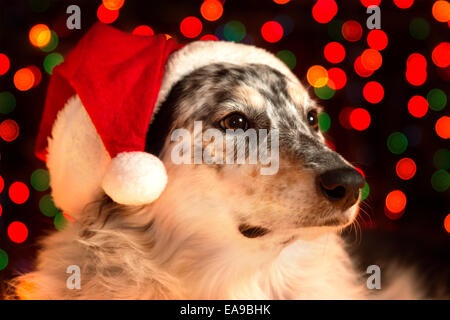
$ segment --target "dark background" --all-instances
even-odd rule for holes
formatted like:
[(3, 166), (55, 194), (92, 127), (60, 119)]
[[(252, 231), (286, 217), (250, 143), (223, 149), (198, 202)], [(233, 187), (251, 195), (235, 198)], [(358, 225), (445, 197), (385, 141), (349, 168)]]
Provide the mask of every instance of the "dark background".
[[(367, 47), (366, 9), (358, 0), (338, 1), (339, 10), (334, 20), (356, 20), (363, 26), (363, 37), (357, 42), (339, 41), (345, 46), (347, 53), (345, 60), (337, 65), (347, 73), (348, 81), (345, 88), (336, 92), (331, 100), (321, 101), (332, 120), (327, 136), (336, 146), (337, 151), (363, 170), (370, 187), (370, 195), (361, 206), (367, 214), (361, 214), (358, 232), (353, 229), (344, 232), (363, 270), (370, 264), (378, 264), (383, 268), (388, 260), (416, 266), (431, 287), (438, 286), (450, 288), (449, 276), (450, 258), (450, 235), (444, 228), (444, 219), (449, 213), (449, 191), (439, 192), (433, 189), (429, 179), (436, 170), (433, 164), (433, 155), (439, 149), (448, 148), (448, 142), (437, 135), (434, 126), (438, 118), (448, 113), (448, 106), (441, 111), (429, 110), (424, 118), (414, 118), (408, 113), (407, 104), (411, 96), (418, 94), (425, 96), (430, 89), (439, 88), (449, 93), (448, 79), (442, 76), (443, 70), (438, 71), (431, 59), (431, 52), (438, 43), (449, 40), (449, 26), (445, 23), (436, 22), (431, 13), (432, 1), (416, 1), (410, 9), (402, 10), (395, 6), (391, 0), (381, 0), (381, 28), (389, 36), (389, 45), (382, 53), (384, 65), (369, 78), (361, 78), (354, 72), (353, 62)], [(46, 168), (34, 156), (33, 151), (47, 86), (50, 77), (43, 69), (43, 61), (47, 54), (29, 44), (28, 33), (31, 27), (38, 23), (44, 23), (59, 34), (59, 45), (54, 51), (65, 56), (81, 37), (97, 19), (96, 13), (101, 1), (62, 1), (52, 0), (44, 11), (33, 10), (33, 1), (1, 1), (0, 6), (0, 51), (7, 54), (11, 62), (10, 70), (0, 78), (0, 91), (8, 91), (15, 95), (17, 105), (13, 112), (0, 115), (0, 120), (13, 119), (19, 124), (20, 132), (18, 138), (10, 143), (0, 139), (0, 173), (6, 184), (0, 195), (0, 201), (3, 211), (0, 217), (0, 247), (9, 255), (9, 264), (0, 274), (1, 283), (16, 273), (32, 270), (39, 239), (50, 232), (56, 232), (53, 219), (45, 216), (39, 210), (39, 199), (50, 191), (35, 191), (30, 183), (30, 175), (38, 168)], [(228, 21), (235, 20), (243, 23), (254, 44), (275, 53), (286, 48), (296, 55), (297, 63), (293, 71), (306, 84), (306, 72), (311, 65), (320, 64), (327, 68), (334, 67), (323, 57), (323, 47), (332, 40), (328, 32), (328, 25), (317, 23), (310, 12), (315, 1), (291, 0), (288, 4), (279, 5), (270, 0), (225, 0), (223, 17), (214, 22), (207, 21), (200, 16), (201, 1), (138, 1), (126, 0), (118, 18), (112, 25), (129, 32), (142, 23), (148, 25), (157, 33), (168, 33), (180, 42), (190, 42), (180, 32), (179, 25), (184, 17), (193, 16), (200, 18), (203, 24), (202, 34), (214, 34)], [(370, 112), (372, 119), (370, 127), (362, 132), (345, 129), (338, 122), (339, 111), (345, 106), (364, 107)], [(424, 85), (415, 88), (407, 82), (404, 75), (407, 56), (418, 51), (428, 59), (428, 78)], [(421, 135), (420, 143), (410, 147), (401, 155), (392, 154), (386, 146), (387, 137), (394, 131), (403, 131), (410, 125), (416, 125)], [(274, 44), (264, 41), (260, 32), (261, 25), (280, 15), (288, 15), (293, 21), (293, 31)], [(17, 90), (13, 83), (14, 71), (30, 65), (38, 66), (42, 73), (42, 81), (36, 88), (23, 92)], [(401, 189), (406, 195), (408, 200), (404, 215), (398, 220), (392, 221), (383, 213), (386, 194), (395, 189)], [(362, 86), (371, 79), (381, 83), (385, 89), (384, 99), (379, 104), (370, 104), (362, 97)], [(396, 162), (403, 157), (413, 158), (417, 165), (417, 173), (411, 180), (405, 181), (398, 178), (395, 171)], [(22, 181), (30, 187), (30, 198), (23, 204), (15, 204), (8, 197), (8, 187), (15, 181)], [(9, 223), (16, 220), (24, 222), (30, 231), (25, 243), (15, 244), (8, 238), (7, 229)], [(430, 35), (424, 40), (414, 39), (409, 33), (409, 22), (416, 17), (426, 18), (430, 26)], [(81, 30), (68, 31), (65, 27), (67, 6), (77, 4), (81, 9)]]

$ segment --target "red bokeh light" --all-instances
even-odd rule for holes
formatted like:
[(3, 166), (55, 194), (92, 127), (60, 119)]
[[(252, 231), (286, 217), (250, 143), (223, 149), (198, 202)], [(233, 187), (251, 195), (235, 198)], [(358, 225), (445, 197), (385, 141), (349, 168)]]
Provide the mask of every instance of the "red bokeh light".
[(382, 64), (382, 57), (378, 50), (371, 49), (365, 49), (361, 56), (361, 63), (364, 67), (365, 69), (374, 71), (380, 68)]
[(202, 4), (200, 8), (201, 15), (207, 20), (210, 21), (215, 21), (217, 20), (222, 16), (223, 12), (223, 7), (221, 2), (217, 0), (205, 0)]
[(347, 78), (346, 74), (342, 69), (335, 67), (328, 70), (328, 81), (327, 85), (332, 89), (335, 90), (339, 90), (343, 88), (346, 84), (347, 82)]
[(0, 194), (3, 190), (4, 186), (4, 180), (2, 176), (0, 176)]
[(417, 118), (419, 118), (424, 117), (428, 110), (428, 102), (424, 97), (417, 95), (411, 98), (408, 103), (408, 110), (411, 115)]
[(384, 50), (387, 47), (388, 43), (388, 38), (385, 32), (383, 31), (378, 29), (374, 29), (369, 32), (367, 36), (367, 40), (368, 46), (372, 49), (380, 51)]
[(343, 37), (348, 41), (353, 42), (355, 42), (361, 39), (362, 35), (362, 28), (360, 24), (357, 21), (353, 20), (348, 20), (342, 25), (342, 29), (341, 29)]
[(435, 130), (438, 136), (442, 138), (442, 139), (446, 139), (450, 138), (450, 117), (448, 116), (442, 116), (442, 117), (438, 119), (435, 125)]
[(346, 53), (345, 49), (343, 45), (337, 42), (329, 42), (324, 48), (324, 55), (327, 61), (331, 63), (339, 63), (343, 61), (345, 57)]
[(11, 241), (19, 244), (25, 242), (28, 236), (28, 229), (24, 223), (18, 221), (14, 221), (8, 226), (7, 233)]
[(98, 8), (97, 12), (97, 16), (100, 22), (107, 24), (114, 22), (118, 17), (119, 15), (119, 10), (110, 10), (106, 8), (102, 3)]
[(424, 84), (427, 78), (427, 63), (426, 58), (422, 55), (418, 53), (413, 53), (408, 57), (407, 62), (407, 66), (405, 74), (407, 80), (411, 85), (418, 86)]
[(42, 79), (42, 75), (40, 69), (38, 67), (34, 66), (29, 66), (28, 69), (32, 72), (34, 76), (34, 80), (33, 87), (36, 87), (40, 83)]
[(406, 207), (407, 199), (406, 195), (400, 190), (394, 190), (389, 193), (386, 197), (385, 202), (386, 207), (391, 213), (398, 214), (402, 212), (405, 208)]
[(278, 22), (274, 21), (269, 21), (265, 23), (264, 23), (261, 29), (261, 33), (264, 40), (270, 43), (274, 43), (280, 41), (283, 36), (283, 28)]
[(371, 122), (371, 117), (368, 111), (362, 108), (356, 108), (351, 111), (349, 118), (350, 125), (351, 125), (353, 129), (360, 131), (366, 130), (369, 126)]
[(444, 227), (447, 232), (450, 233), (450, 214), (448, 214), (444, 220)]
[(217, 41), (219, 40), (217, 36), (210, 34), (205, 34), (207, 35), (203, 35), (200, 39), (200, 40), (205, 41)]
[(18, 181), (13, 183), (12, 183), (9, 188), (9, 192), (8, 193), (11, 200), (12, 201), (17, 204), (21, 204), (25, 203), (28, 199), (30, 194), (29, 189), (24, 183)]
[(409, 8), (413, 5), (414, 1), (415, 0), (393, 0), (396, 6), (402, 9), (405, 9)]
[(343, 128), (344, 127), (346, 129), (352, 129), (352, 127), (349, 120), (350, 115), (354, 108), (350, 107), (345, 107), (340, 111), (339, 116), (339, 122)]
[(201, 32), (203, 27), (201, 22), (198, 18), (191, 16), (184, 18), (180, 24), (180, 30), (183, 35), (188, 38), (194, 38), (198, 36)]
[(322, 23), (327, 23), (331, 21), (337, 13), (338, 9), (338, 7), (335, 1), (333, 0), (318, 0), (315, 4), (312, 9), (312, 13), (313, 17), (317, 22)]
[(383, 99), (384, 95), (384, 90), (383, 86), (379, 83), (375, 81), (370, 81), (364, 86), (363, 91), (363, 95), (366, 100), (367, 101), (374, 104), (378, 103)]
[(432, 59), (435, 65), (441, 68), (445, 68), (449, 66), (450, 64), (450, 43), (448, 42), (442, 42), (435, 47), (432, 52)]
[(18, 125), (17, 122), (11, 119), (7, 119), (0, 123), (0, 137), (5, 141), (9, 142), (13, 141), (18, 137), (20, 130)]
[(362, 77), (370, 77), (373, 73), (374, 72), (373, 70), (369, 70), (364, 67), (361, 61), (361, 56), (358, 56), (354, 63), (354, 69), (357, 74)]
[(8, 71), (10, 67), (10, 61), (7, 55), (2, 53), (0, 53), (0, 76), (3, 75), (8, 72)]
[(415, 162), (410, 158), (402, 158), (397, 162), (396, 167), (396, 172), (399, 178), (403, 180), (408, 180), (412, 178), (413, 178), (416, 173), (417, 168)]
[(381, 1), (382, 0), (360, 0), (362, 5), (366, 7), (368, 7), (372, 5), (376, 6), (380, 6), (379, 5)]
[(150, 27), (146, 25), (141, 25), (137, 27), (132, 31), (133, 36), (134, 35), (145, 36), (153, 36), (154, 34), (154, 30)]

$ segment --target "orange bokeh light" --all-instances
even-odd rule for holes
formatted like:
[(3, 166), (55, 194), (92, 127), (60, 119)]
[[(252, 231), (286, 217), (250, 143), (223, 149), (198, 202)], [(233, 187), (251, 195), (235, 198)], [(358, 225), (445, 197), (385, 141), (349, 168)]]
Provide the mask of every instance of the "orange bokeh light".
[(16, 71), (16, 72), (13, 78), (13, 81), (16, 88), (21, 91), (26, 91), (30, 89), (34, 86), (35, 80), (35, 76), (33, 72), (30, 68), (23, 68)]
[(450, 214), (448, 214), (444, 220), (444, 227), (447, 232), (450, 233)]
[(448, 116), (442, 116), (442, 117), (438, 119), (435, 126), (435, 130), (438, 136), (442, 138), (442, 139), (446, 139), (450, 138), (450, 117)]
[(386, 208), (392, 213), (397, 214), (401, 212), (405, 209), (407, 201), (407, 198), (405, 194), (400, 190), (394, 190), (389, 193), (386, 198), (385, 201)]
[(223, 12), (223, 7), (221, 2), (217, 0), (205, 0), (202, 4), (200, 8), (200, 12), (204, 19), (208, 20), (209, 21), (215, 21), (219, 19), (222, 16)]
[(119, 10), (124, 4), (125, 0), (102, 0), (102, 2), (105, 8), (109, 10)]
[(435, 19), (440, 22), (444, 22), (445, 23), (450, 21), (450, 3), (447, 1), (436, 1), (433, 5), (432, 10), (432, 14)]
[(45, 46), (50, 42), (51, 38), (51, 32), (47, 25), (43, 24), (37, 24), (30, 29), (29, 34), (29, 39), (32, 45), (40, 48)]
[(273, 0), (275, 3), (280, 4), (285, 4), (291, 1), (289, 0)]
[(361, 63), (365, 69), (369, 70), (374, 71), (380, 68), (382, 64), (382, 57), (379, 51), (372, 49), (365, 49), (361, 56)]
[(399, 178), (403, 180), (408, 180), (412, 178), (413, 178), (416, 173), (417, 169), (415, 162), (410, 158), (402, 158), (397, 162), (396, 167), (396, 172)]
[(307, 74), (307, 79), (309, 84), (314, 87), (322, 87), (326, 85), (328, 81), (328, 74), (327, 70), (323, 67), (319, 65), (313, 65), (308, 69)]

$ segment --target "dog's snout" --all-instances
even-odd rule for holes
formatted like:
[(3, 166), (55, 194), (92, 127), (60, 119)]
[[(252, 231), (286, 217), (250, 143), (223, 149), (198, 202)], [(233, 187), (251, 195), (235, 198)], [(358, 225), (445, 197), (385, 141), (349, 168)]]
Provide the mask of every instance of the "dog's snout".
[(363, 187), (365, 181), (362, 175), (356, 170), (352, 168), (340, 168), (327, 171), (321, 174), (318, 178), (319, 187), (322, 193), (334, 206), (339, 207), (344, 210), (355, 204), (359, 196), (359, 189)]

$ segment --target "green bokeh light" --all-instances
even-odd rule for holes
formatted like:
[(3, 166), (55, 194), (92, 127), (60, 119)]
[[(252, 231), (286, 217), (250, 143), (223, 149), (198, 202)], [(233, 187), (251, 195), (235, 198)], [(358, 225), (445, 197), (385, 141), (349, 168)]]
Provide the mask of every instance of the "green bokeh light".
[(431, 90), (430, 90), (427, 95), (427, 100), (429, 104), (430, 109), (434, 110), (435, 111), (440, 111), (445, 108), (445, 107), (447, 103), (447, 97), (444, 91), (440, 89), (435, 88)]
[(276, 55), (279, 59), (283, 61), (291, 70), (295, 68), (296, 64), (296, 57), (294, 53), (289, 50), (280, 50)]
[(225, 39), (229, 41), (238, 42), (244, 39), (246, 35), (246, 30), (245, 25), (238, 21), (230, 21), (225, 25), (224, 30), (223, 29)]
[(324, 132), (328, 131), (331, 125), (331, 120), (329, 116), (326, 112), (322, 112), (318, 115), (319, 129), (323, 132)]
[(343, 21), (341, 20), (334, 20), (329, 23), (328, 24), (328, 34), (330, 37), (331, 38), (336, 41), (344, 40), (342, 33), (342, 29)]
[(435, 152), (435, 153), (433, 157), (433, 163), (437, 170), (438, 169), (442, 169), (446, 170), (450, 169), (450, 151), (447, 149), (440, 149)]
[(328, 86), (329, 85), (326, 85), (322, 87), (316, 87), (315, 86), (314, 91), (317, 97), (323, 100), (327, 100), (331, 99), (334, 95), (336, 91)]
[(0, 270), (2, 270), (6, 268), (8, 264), (8, 256), (7, 254), (4, 250), (0, 249)]
[(419, 40), (423, 40), (427, 38), (430, 32), (430, 26), (427, 20), (423, 18), (415, 18), (410, 21), (409, 29), (410, 35), (414, 38)]
[(12, 112), (15, 109), (16, 105), (16, 101), (15, 96), (11, 93), (7, 91), (4, 91), (0, 93), (0, 113), (3, 114), (8, 114)]
[(407, 149), (408, 143), (407, 137), (402, 133), (400, 132), (395, 132), (391, 134), (390, 134), (387, 140), (387, 146), (390, 152), (394, 153), (395, 154), (400, 154), (404, 152)]
[(52, 30), (51, 33), (51, 39), (49, 43), (45, 46), (40, 49), (44, 52), (50, 52), (56, 49), (58, 45), (59, 41), (59, 39), (55, 31)]
[(449, 173), (445, 170), (441, 169), (439, 170), (438, 170), (434, 173), (433, 174), (431, 178), (431, 182), (433, 189), (439, 192), (443, 192), (445, 191), (449, 188), (450, 184), (450, 177)]
[(29, 0), (29, 4), (32, 11), (40, 13), (45, 12), (48, 8), (50, 4), (50, 0)]
[(33, 188), (38, 191), (44, 191), (48, 189), (50, 180), (48, 171), (43, 169), (36, 169), (32, 174), (30, 178), (30, 181)]
[(369, 196), (370, 192), (370, 187), (368, 183), (366, 181), (365, 184), (363, 188), (361, 190), (361, 201), (364, 201)]
[(64, 216), (62, 212), (58, 212), (54, 218), (54, 225), (56, 229), (60, 231), (65, 229), (67, 225), (67, 220)]
[(40, 210), (45, 216), (50, 217), (56, 216), (60, 211), (55, 205), (52, 198), (50, 194), (47, 194), (42, 197), (39, 202), (39, 206)]
[(53, 68), (58, 65), (64, 61), (64, 59), (62, 55), (56, 52), (48, 54), (44, 60), (43, 65), (45, 70), (48, 74), (52, 74)]

